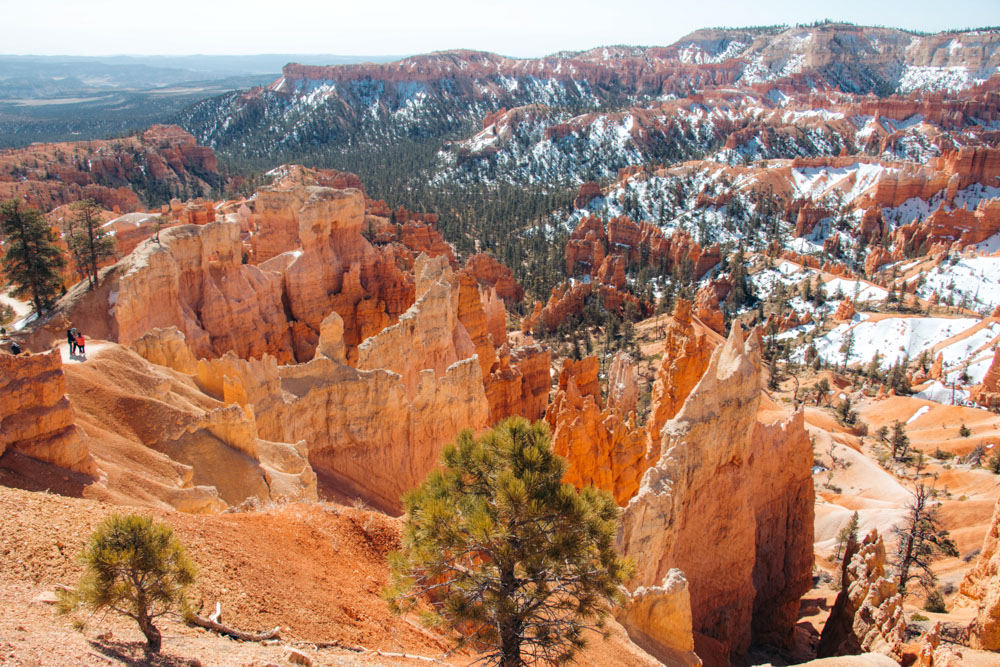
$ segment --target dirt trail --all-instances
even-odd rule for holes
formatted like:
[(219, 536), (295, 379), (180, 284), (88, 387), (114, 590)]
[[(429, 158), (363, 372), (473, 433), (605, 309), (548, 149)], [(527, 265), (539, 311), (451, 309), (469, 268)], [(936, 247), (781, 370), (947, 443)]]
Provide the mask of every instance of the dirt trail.
[[(332, 641), (379, 650), (443, 657), (451, 645), (442, 637), (423, 628), (413, 619), (394, 616), (379, 594), (388, 581), (387, 553), (399, 547), (400, 521), (372, 511), (327, 503), (289, 504), (259, 512), (199, 516), (170, 511), (142, 510), (171, 525), (200, 570), (193, 600), (210, 610), (220, 601), (225, 623), (254, 632), (279, 626), (285, 641)], [(53, 616), (52, 608), (32, 599), (59, 584), (71, 584), (82, 571), (75, 558), (87, 536), (106, 515), (124, 508), (93, 501), (0, 487), (0, 604), (0, 663), (7, 665), (90, 664), (127, 663), (141, 655), (136, 626), (113, 619), (93, 621), (84, 635), (73, 631), (70, 620)], [(236, 643), (168, 620), (164, 626), (165, 665), (185, 665), (195, 657), (204, 665), (244, 665), (277, 661), (282, 648)], [(656, 664), (627, 639), (620, 627), (613, 624), (611, 638), (605, 642), (594, 636), (580, 664), (639, 666)], [(391, 664), (396, 661), (337, 650), (308, 650), (318, 665), (361, 664)], [(472, 656), (459, 653), (447, 662), (465, 664)], [(110, 627), (112, 640), (97, 638)]]

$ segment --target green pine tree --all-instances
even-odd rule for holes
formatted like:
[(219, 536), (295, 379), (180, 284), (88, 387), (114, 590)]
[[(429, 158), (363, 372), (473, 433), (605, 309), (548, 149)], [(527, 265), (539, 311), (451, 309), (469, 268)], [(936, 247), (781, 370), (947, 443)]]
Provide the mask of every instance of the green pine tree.
[(75, 589), (60, 591), (57, 610), (61, 613), (69, 613), (81, 605), (96, 611), (112, 611), (129, 617), (136, 621), (147, 640), (149, 651), (159, 653), (162, 637), (153, 620), (178, 608), (185, 609), (186, 591), (194, 581), (196, 572), (183, 547), (166, 524), (154, 522), (152, 518), (135, 515), (110, 515), (92, 535), (80, 556), (86, 571)]
[(562, 481), (568, 462), (552, 453), (547, 425), (510, 417), (478, 440), (466, 430), (442, 454), (442, 469), (433, 471), (421, 486), (405, 496), (406, 516), (402, 549), (391, 556), (392, 583), (385, 595), (396, 611), (406, 611), (423, 599), (429, 604), (428, 622), (441, 622), (459, 633), (460, 641), (483, 653), (485, 660), (509, 667), (535, 661), (551, 664), (568, 661), (584, 643), (583, 630), (602, 627), (608, 601), (621, 601), (620, 585), (631, 576), (632, 564), (614, 550), (619, 510), (609, 494), (589, 487), (579, 490)]
[(107, 234), (103, 227), (100, 215), (101, 208), (93, 199), (85, 199), (72, 204), (72, 212), (67, 221), (67, 229), (66, 240), (80, 273), (88, 279), (91, 289), (97, 285), (99, 266), (104, 260), (115, 256), (116, 245), (114, 237)]
[(41, 313), (50, 308), (56, 299), (62, 287), (61, 271), (65, 264), (62, 253), (56, 243), (56, 235), (38, 209), (28, 208), (18, 198), (0, 204), (0, 227), (6, 236), (5, 253), (0, 263), (7, 279), (14, 285), (13, 296), (17, 298), (28, 297), (33, 304), (36, 312)]

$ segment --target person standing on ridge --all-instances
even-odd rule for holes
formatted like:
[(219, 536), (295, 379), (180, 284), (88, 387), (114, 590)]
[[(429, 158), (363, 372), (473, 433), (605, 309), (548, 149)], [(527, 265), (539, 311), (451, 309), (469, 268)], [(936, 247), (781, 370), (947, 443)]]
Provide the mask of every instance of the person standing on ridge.
[(67, 339), (69, 346), (69, 352), (70, 356), (74, 356), (76, 349), (76, 330), (73, 328), (67, 328)]
[(76, 345), (79, 355), (85, 358), (85, 338), (81, 332), (76, 332)]

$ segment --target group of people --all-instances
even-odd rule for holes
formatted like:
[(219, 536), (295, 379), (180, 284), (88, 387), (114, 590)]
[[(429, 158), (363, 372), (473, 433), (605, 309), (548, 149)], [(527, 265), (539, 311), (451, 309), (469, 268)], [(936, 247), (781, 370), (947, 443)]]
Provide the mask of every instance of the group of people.
[(67, 329), (67, 340), (69, 344), (69, 350), (71, 356), (78, 354), (81, 356), (85, 356), (85, 339), (82, 333), (80, 332), (74, 327)]

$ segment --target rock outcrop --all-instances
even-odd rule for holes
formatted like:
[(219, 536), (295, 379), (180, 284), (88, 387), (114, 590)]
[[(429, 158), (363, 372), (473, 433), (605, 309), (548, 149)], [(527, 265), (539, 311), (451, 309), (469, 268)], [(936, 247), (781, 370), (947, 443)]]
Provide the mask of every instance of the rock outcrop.
[[(559, 377), (559, 388), (547, 410), (545, 417), (551, 428), (553, 451), (569, 460), (570, 465), (564, 480), (577, 486), (591, 485), (610, 492), (618, 503), (624, 505), (637, 489), (646, 450), (646, 429), (635, 425), (635, 412), (623, 412), (630, 401), (622, 397), (623, 391), (618, 389), (615, 407), (602, 410), (597, 357), (589, 357), (577, 362), (566, 359)], [(616, 359), (619, 381), (634, 382), (632, 365), (623, 355)]]
[[(243, 263), (239, 225), (217, 221), (202, 226), (184, 225), (160, 232), (160, 244), (152, 239), (146, 241), (133, 253), (114, 266), (104, 287), (109, 290), (109, 339), (128, 345), (154, 328), (177, 327), (184, 335), (195, 357), (213, 357), (231, 351), (245, 358), (271, 354), (284, 361), (293, 360), (292, 341), (282, 302), (281, 276)], [(82, 304), (95, 309), (98, 305)], [(73, 313), (74, 324), (79, 315)]]
[(995, 351), (993, 359), (989, 368), (983, 379), (982, 383), (971, 388), (970, 393), (970, 398), (980, 405), (992, 408), (1000, 404), (1000, 346)]
[[(417, 278), (417, 302), (399, 318), (398, 322), (364, 341), (358, 348), (357, 368), (362, 369), (386, 369), (399, 374), (410, 398), (414, 397), (426, 369), (432, 370), (435, 377), (442, 377), (450, 366), (479, 352), (490, 355), (494, 352), (488, 338), (478, 348), (459, 319), (459, 311), (465, 306), (466, 321), (473, 321), (472, 308), (478, 305), (477, 335), (485, 336), (485, 319), (482, 315), (478, 291), (473, 284), (464, 290), (451, 271), (446, 258), (442, 256), (432, 259), (422, 255), (413, 268)], [(473, 304), (463, 303), (462, 295), (471, 296)], [(492, 366), (492, 359), (487, 360)]]
[[(110, 500), (128, 496), (154, 505), (189, 512), (212, 512), (244, 504), (317, 499), (317, 477), (309, 464), (306, 441), (278, 441), (260, 436), (253, 410), (221, 403), (213, 388), (197, 387), (196, 374), (190, 376), (169, 367), (154, 365), (120, 345), (112, 345), (92, 355), (86, 364), (76, 364), (66, 367), (67, 389), (76, 409), (83, 439), (98, 459), (102, 479), (90, 493)], [(144, 352), (175, 348), (179, 334), (174, 328), (149, 332), (139, 347)], [(182, 360), (182, 368), (191, 362), (182, 355), (161, 356), (162, 361)], [(165, 342), (156, 345), (157, 335)]]
[(490, 255), (482, 253), (468, 257), (465, 268), (472, 272), (478, 282), (488, 286), (495, 288), (497, 296), (507, 302), (514, 303), (520, 302), (523, 298), (524, 294), (523, 288), (516, 281), (511, 270)]
[(720, 307), (719, 299), (714, 289), (709, 285), (705, 285), (696, 292), (694, 304), (694, 315), (717, 333), (724, 334), (725, 330), (725, 322), (723, 314)]
[(855, 314), (855, 310), (853, 302), (849, 299), (845, 297), (839, 304), (836, 311), (833, 316), (833, 322), (850, 322), (853, 318)]
[[(457, 299), (446, 257), (421, 260), (416, 289), (422, 295), (394, 327), (387, 328), (365, 342), (360, 351), (359, 365), (384, 363), (381, 367), (353, 368), (334, 359), (341, 345), (336, 339), (340, 327), (335, 320), (325, 322), (317, 357), (306, 363), (280, 366), (272, 356), (244, 361), (229, 353), (221, 358), (199, 361), (197, 383), (210, 393), (253, 410), (260, 437), (279, 442), (309, 442), (309, 463), (344, 494), (359, 496), (388, 511), (398, 511), (402, 494), (422, 481), (438, 459), (441, 448), (464, 428), (481, 429), (489, 425), (490, 405), (487, 400), (481, 369), (468, 336), (457, 317)], [(465, 357), (457, 354), (453, 334), (457, 330), (465, 335)], [(413, 334), (430, 347), (421, 350), (408, 335)]]
[(902, 646), (906, 638), (905, 619), (903, 615), (903, 601), (895, 582), (885, 574), (886, 555), (883, 540), (873, 528), (859, 545), (852, 543), (847, 546), (842, 573), (842, 586), (823, 631), (817, 651), (819, 657), (860, 654), (869, 652), (880, 653), (900, 662)]
[(323, 319), (333, 310), (343, 318), (348, 360), (356, 360), (356, 348), (364, 340), (393, 323), (413, 303), (415, 296), (412, 280), (397, 267), (395, 251), (391, 245), (377, 250), (361, 235), (365, 202), (362, 191), (355, 189), (335, 189), (319, 186), (287, 188), (264, 188), (258, 194), (256, 219), (259, 232), (254, 236), (258, 260), (274, 253), (271, 259), (262, 263), (261, 268), (282, 274), (285, 297), (291, 317), (297, 324), (291, 329), (295, 338), (296, 358), (303, 362), (312, 358)]
[(627, 631), (632, 641), (666, 665), (681, 667), (700, 667), (702, 661), (695, 655), (690, 594), (687, 581), (680, 570), (671, 569), (661, 583), (655, 586), (641, 586), (631, 593), (629, 602), (617, 615), (617, 619)]
[(176, 327), (170, 327), (165, 329), (156, 328), (134, 340), (130, 346), (133, 351), (151, 363), (171, 368), (185, 374), (195, 375), (197, 362), (186, 342), (184, 334)]
[(651, 463), (659, 459), (661, 432), (663, 425), (678, 413), (687, 397), (697, 384), (707, 368), (715, 343), (705, 334), (696, 332), (691, 320), (691, 303), (679, 298), (675, 303), (672, 318), (665, 331), (663, 356), (657, 369), (652, 394), (650, 415), (647, 427), (649, 440), (648, 456)]
[(44, 211), (87, 198), (95, 199), (102, 207), (122, 212), (136, 211), (141, 199), (132, 188), (143, 183), (149, 190), (139, 193), (146, 197), (166, 191), (171, 196), (189, 196), (206, 195), (220, 182), (215, 155), (211, 148), (197, 145), (195, 138), (180, 127), (172, 125), (154, 125), (141, 134), (104, 140), (54, 143), (36, 143), (23, 148), (5, 150), (0, 156), (0, 199), (19, 198)]
[(16, 356), (0, 355), (0, 457), (8, 450), (60, 467), (89, 475), (96, 475), (97, 470), (92, 456), (80, 439), (75, 422), (74, 410), (67, 395), (60, 351), (55, 350), (46, 354)]
[[(633, 587), (656, 585), (672, 567), (682, 570), (689, 581), (694, 631), (716, 640), (731, 656), (745, 653), (753, 637), (781, 644), (790, 643), (798, 600), (811, 584), (813, 497), (811, 473), (812, 453), (801, 412), (775, 424), (757, 422), (761, 395), (760, 337), (753, 335), (746, 343), (737, 325), (727, 341), (714, 352), (707, 368), (677, 414), (663, 426), (659, 459), (644, 473), (639, 490), (625, 508), (619, 535), (619, 548), (638, 563)], [(778, 481), (770, 479), (782, 468)]]
[(1000, 652), (1000, 500), (997, 500), (989, 529), (975, 563), (963, 579), (960, 590), (962, 595), (978, 607), (977, 617), (969, 627), (969, 639), (971, 647)]
[(540, 344), (534, 344), (519, 346), (512, 349), (505, 343), (497, 352), (498, 360), (484, 381), (486, 395), (490, 409), (490, 423), (494, 424), (507, 416), (521, 415), (533, 422), (544, 417), (549, 398), (551, 353), (547, 346)]

